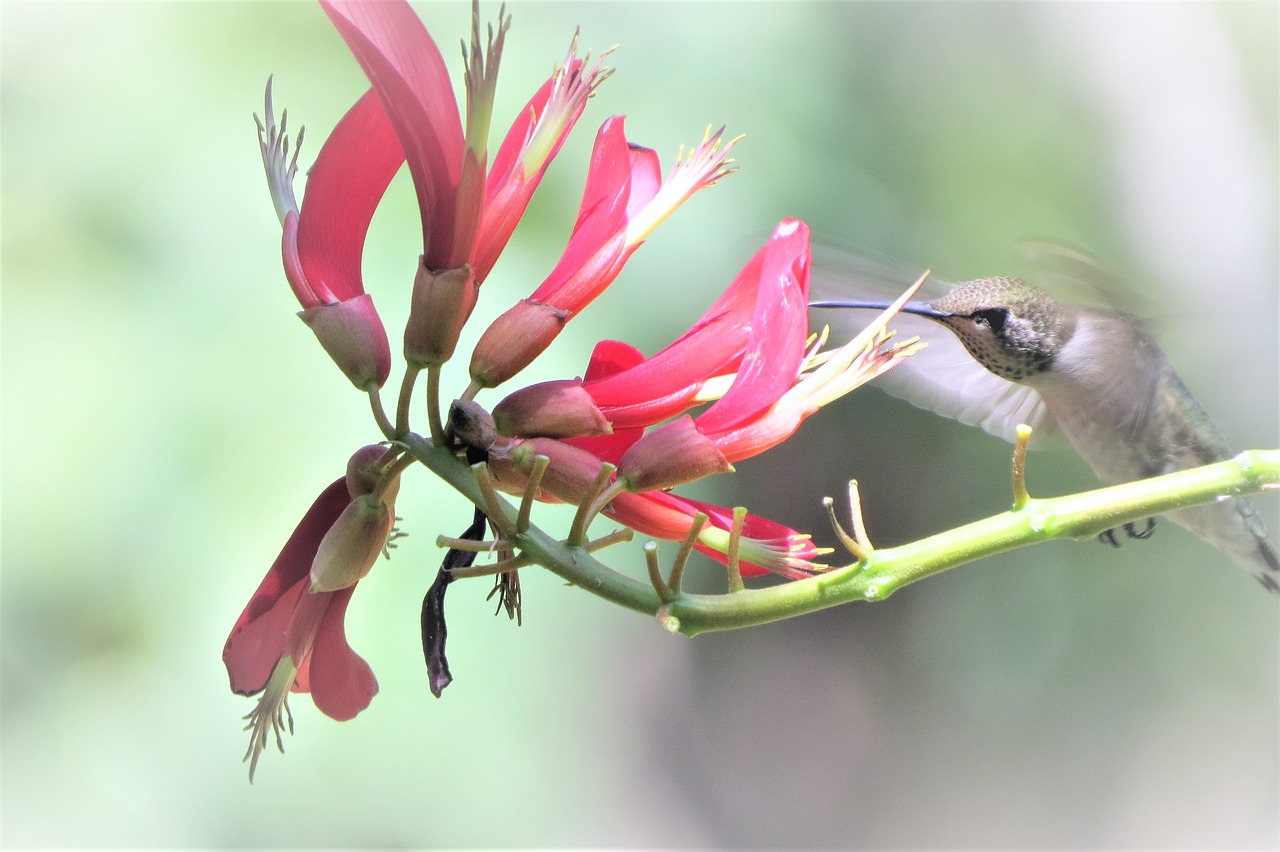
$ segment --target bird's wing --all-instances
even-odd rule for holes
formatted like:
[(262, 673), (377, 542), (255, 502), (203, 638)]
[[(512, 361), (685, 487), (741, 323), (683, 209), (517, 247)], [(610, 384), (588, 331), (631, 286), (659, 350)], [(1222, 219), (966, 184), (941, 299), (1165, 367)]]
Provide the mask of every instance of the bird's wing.
[(889, 393), (919, 407), (976, 427), (1013, 443), (1019, 423), (1033, 427), (1031, 446), (1039, 448), (1066, 446), (1065, 438), (1037, 392), (1031, 388), (998, 377), (981, 366), (950, 331), (934, 323), (916, 317), (902, 316), (890, 323), (901, 338), (919, 335), (929, 346), (878, 378), (877, 385)]

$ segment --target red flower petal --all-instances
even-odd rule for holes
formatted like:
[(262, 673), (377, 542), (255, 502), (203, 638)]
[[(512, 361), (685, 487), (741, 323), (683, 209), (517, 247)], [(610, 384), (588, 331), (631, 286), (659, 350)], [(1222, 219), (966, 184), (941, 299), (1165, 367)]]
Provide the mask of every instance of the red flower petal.
[(648, 202), (661, 184), (659, 166), (654, 151), (627, 143), (623, 127), (624, 117), (614, 116), (607, 120), (598, 132), (577, 222), (561, 259), (547, 278), (531, 295), (530, 299), (577, 313), (610, 284), (636, 246), (626, 246), (626, 225), (634, 207)]
[(346, 301), (365, 293), (361, 273), (362, 253), (370, 221), (389, 183), (404, 161), (404, 154), (390, 122), (376, 95), (370, 90), (343, 117), (323, 145), (309, 174), (297, 228), (296, 253), (308, 287), (324, 305)]
[[(620, 341), (605, 340), (598, 343), (594, 349), (583, 379), (584, 384), (599, 380), (644, 362), (644, 355), (635, 347)], [(623, 454), (644, 432), (644, 427), (620, 428), (615, 424), (613, 434), (570, 439), (566, 442), (593, 453), (602, 460), (616, 465)]]
[(554, 159), (585, 106), (585, 98), (565, 121), (563, 129), (537, 169), (529, 175), (523, 169), (525, 151), (538, 121), (542, 118), (559, 76), (571, 77), (580, 74), (583, 64), (582, 60), (572, 57), (563, 70), (546, 81), (518, 114), (490, 166), (487, 182), (484, 212), (472, 265), (478, 280), (484, 281), (508, 241), (550, 163)]
[(327, 487), (307, 511), (235, 624), (225, 645), (223, 655), (233, 691), (246, 695), (255, 693), (264, 687), (275, 665), (285, 652), (286, 635), (298, 597), (308, 584), (311, 565), (323, 536), (341, 514), (350, 501), (344, 477)]
[(254, 695), (265, 687), (277, 663), (285, 654), (288, 631), (297, 604), (309, 584), (309, 579), (305, 578), (292, 584), (275, 601), (273, 606), (260, 616), (242, 626), (238, 623), (224, 646), (223, 658), (229, 677), (232, 691), (244, 695)]
[(315, 635), (311, 652), (304, 665), (306, 672), (299, 671), (299, 683), (305, 682), (318, 709), (337, 721), (349, 720), (367, 707), (378, 690), (377, 681), (368, 663), (351, 648), (346, 639), (344, 622), (346, 610), (355, 586), (325, 595), (330, 599)]
[[(779, 334), (807, 331), (807, 319), (802, 326), (796, 322), (807, 298), (807, 275), (803, 276), (803, 287), (798, 292), (788, 277), (787, 263), (807, 251), (807, 230), (802, 236), (798, 229), (780, 239), (776, 236), (756, 253), (716, 302), (684, 335), (650, 359), (623, 372), (585, 384), (588, 390), (614, 426), (651, 425), (684, 412), (707, 379), (739, 370), (747, 347), (754, 342), (755, 348), (794, 347), (794, 338), (781, 343)], [(771, 387), (757, 387), (757, 392), (766, 395), (775, 389)], [(783, 376), (791, 369), (787, 365), (778, 374)], [(805, 338), (799, 338), (801, 356)], [(752, 332), (761, 328), (765, 335)]]
[(355, 0), (321, 0), (321, 4), (359, 63), (382, 102), (404, 150), (414, 181), (423, 221), (424, 252), (428, 269), (452, 269), (464, 264), (472, 246), (459, 240), (456, 232), (457, 196), (465, 144), (457, 103), (443, 57), (421, 21), (407, 2), (359, 2)]
[(760, 251), (759, 281), (751, 325), (751, 340), (739, 366), (736, 379), (724, 396), (697, 419), (698, 428), (708, 435), (725, 432), (737, 427), (769, 407), (795, 384), (804, 355), (808, 333), (807, 314), (810, 251), (808, 227), (800, 220), (788, 219), (779, 224), (770, 240)]

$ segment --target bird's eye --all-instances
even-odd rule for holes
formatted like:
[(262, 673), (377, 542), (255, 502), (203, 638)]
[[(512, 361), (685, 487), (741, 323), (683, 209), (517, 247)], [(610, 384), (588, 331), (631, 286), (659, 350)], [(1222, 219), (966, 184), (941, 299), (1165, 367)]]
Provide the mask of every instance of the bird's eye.
[(971, 319), (975, 322), (981, 325), (986, 325), (990, 327), (994, 333), (998, 334), (1002, 333), (1008, 318), (1008, 311), (1002, 308), (991, 308), (976, 311), (971, 315)]

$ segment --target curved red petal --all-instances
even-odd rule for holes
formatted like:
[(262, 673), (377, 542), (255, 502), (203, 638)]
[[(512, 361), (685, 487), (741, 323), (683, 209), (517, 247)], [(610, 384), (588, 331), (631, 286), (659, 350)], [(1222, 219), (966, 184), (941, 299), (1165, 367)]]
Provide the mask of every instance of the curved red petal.
[(583, 378), (584, 383), (596, 381), (618, 373), (645, 361), (642, 351), (633, 345), (621, 341), (611, 340), (602, 340), (595, 345)]
[[(346, 113), (324, 143), (308, 177), (297, 228), (296, 254), (308, 288), (315, 294), (316, 304), (342, 302), (365, 293), (361, 273), (362, 253), (371, 218), (392, 178), (404, 161), (404, 153), (379, 98), (370, 90)], [(313, 307), (299, 294), (303, 307)], [(286, 251), (286, 271), (291, 265)], [(290, 275), (296, 293), (299, 289)]]
[[(794, 530), (768, 518), (748, 513), (744, 519), (742, 533), (743, 537), (763, 542), (773, 542), (788, 548), (794, 557), (801, 560), (812, 560), (819, 556), (818, 548), (806, 537)], [(666, 498), (684, 503), (693, 512), (701, 511), (708, 515), (710, 524), (720, 529), (731, 530), (734, 522), (733, 510), (723, 506), (668, 494)], [(774, 572), (763, 566), (740, 559), (739, 566), (742, 576), (760, 576), (771, 573), (778, 573), (796, 580), (809, 575), (804, 571), (784, 572)], [(698, 543), (694, 547), (723, 565), (727, 565), (727, 554)]]
[(471, 245), (461, 245), (455, 232), (457, 199), (465, 142), (457, 103), (444, 59), (419, 17), (404, 0), (389, 2), (360, 2), (356, 0), (321, 0), (321, 4), (359, 63), (382, 102), (402, 146), (414, 180), (423, 221), (424, 252), (428, 269), (451, 269), (465, 264)]
[[(603, 340), (596, 344), (583, 379), (584, 384), (602, 379), (644, 362), (643, 353), (637, 348), (621, 341)], [(592, 453), (602, 460), (616, 465), (625, 451), (641, 437), (644, 431), (643, 427), (623, 428), (615, 424), (613, 434), (570, 439), (566, 441)]]
[(330, 594), (331, 599), (319, 625), (307, 663), (307, 681), (314, 703), (323, 713), (339, 721), (349, 720), (367, 707), (378, 690), (377, 681), (368, 663), (351, 648), (346, 640), (344, 621), (347, 607), (355, 587), (351, 586)]
[(630, 187), (627, 199), (626, 211), (628, 220), (638, 214), (656, 195), (661, 188), (663, 183), (658, 155), (654, 150), (629, 142), (630, 178)]
[(550, 154), (534, 174), (528, 175), (517, 167), (523, 162), (523, 154), (539, 118), (545, 110), (556, 80), (554, 74), (539, 89), (518, 114), (490, 166), (487, 178), (484, 211), (473, 260), (473, 267), (478, 280), (484, 281), (509, 239), (550, 162), (559, 150), (568, 131), (557, 140)]
[(808, 227), (798, 220), (788, 219), (781, 222), (770, 239), (757, 255), (761, 260), (751, 327), (751, 339), (739, 365), (736, 379), (724, 396), (697, 419), (699, 428), (710, 436), (732, 430), (769, 407), (795, 384), (804, 355), (808, 333), (807, 310), (810, 253)]
[(587, 382), (587, 388), (607, 416), (617, 415), (619, 422), (651, 424), (686, 411), (686, 403), (710, 377), (732, 373), (737, 368), (751, 335), (752, 323), (761, 277), (763, 253), (757, 252), (730, 285), (698, 321), (678, 339), (650, 359), (609, 377)]
[(577, 313), (612, 281), (629, 255), (625, 243), (628, 201), (631, 190), (633, 163), (640, 163), (642, 173), (647, 169), (644, 158), (635, 158), (625, 137), (623, 116), (613, 116), (604, 122), (597, 134), (578, 218), (565, 250), (556, 266), (529, 298)]
[(231, 690), (242, 695), (256, 694), (265, 687), (276, 665), (286, 654), (288, 632), (296, 606), (309, 585), (309, 579), (304, 577), (290, 586), (274, 601), (274, 605), (259, 616), (243, 625), (237, 624), (224, 646), (223, 661), (229, 677)]

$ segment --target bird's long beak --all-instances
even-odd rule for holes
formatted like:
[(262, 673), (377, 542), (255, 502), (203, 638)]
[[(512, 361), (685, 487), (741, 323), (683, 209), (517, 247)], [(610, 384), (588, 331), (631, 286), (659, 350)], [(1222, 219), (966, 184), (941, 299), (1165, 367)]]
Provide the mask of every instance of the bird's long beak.
[[(808, 303), (810, 308), (853, 308), (857, 309), (886, 310), (892, 305), (892, 300), (821, 300)], [(911, 301), (904, 304), (900, 311), (904, 313), (912, 314), (933, 319), (941, 319), (953, 316), (953, 314), (935, 309), (929, 303), (920, 301)]]

